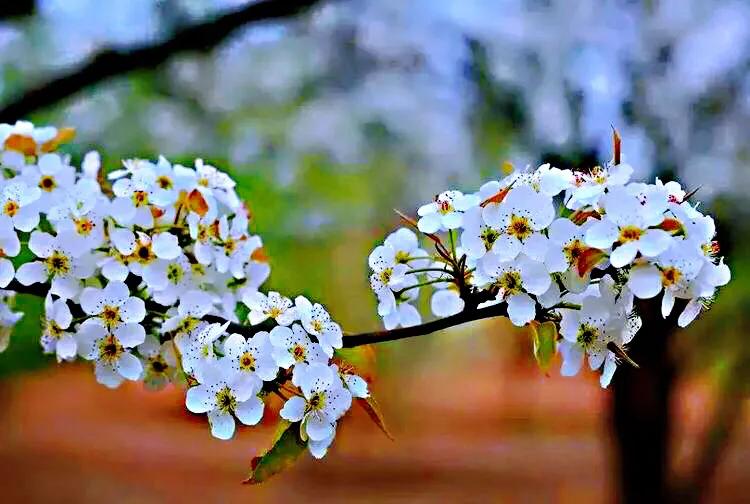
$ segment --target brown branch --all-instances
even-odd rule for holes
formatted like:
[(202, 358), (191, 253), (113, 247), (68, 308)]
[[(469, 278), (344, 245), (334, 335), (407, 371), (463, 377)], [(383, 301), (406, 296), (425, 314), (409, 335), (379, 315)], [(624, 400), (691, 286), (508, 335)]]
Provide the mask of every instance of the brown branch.
[(429, 334), (441, 330), (473, 321), (490, 318), (507, 316), (507, 305), (501, 304), (482, 308), (466, 310), (454, 315), (415, 326), (402, 328), (349, 335), (343, 337), (343, 348), (350, 348), (370, 344), (392, 341)]
[[(474, 308), (468, 308), (457, 314), (435, 320), (415, 326), (348, 335), (343, 337), (343, 348), (351, 348), (371, 344), (393, 341), (425, 335), (473, 321), (491, 318), (507, 316), (507, 305), (503, 303), (478, 309)], [(23, 294), (29, 294), (44, 297), (49, 287), (48, 284), (34, 284), (30, 286), (22, 286), (15, 278), (5, 290), (10, 290)], [(227, 332), (240, 334), (246, 337), (251, 337), (261, 330), (269, 330), (273, 324), (262, 324), (251, 326), (230, 322)], [(227, 323), (227, 319), (214, 315), (205, 315), (202, 320), (212, 323)]]
[(136, 70), (156, 67), (175, 55), (180, 53), (211, 50), (238, 29), (250, 23), (276, 20), (290, 17), (298, 14), (317, 4), (321, 0), (262, 0), (219, 15), (208, 21), (188, 26), (177, 31), (168, 39), (152, 44), (147, 44), (124, 50), (113, 48), (106, 48), (79, 66), (46, 82), (41, 83), (16, 97), (0, 109), (0, 122), (11, 122), (27, 116), (34, 111), (54, 104), (73, 95), (89, 86), (97, 84), (110, 78)]

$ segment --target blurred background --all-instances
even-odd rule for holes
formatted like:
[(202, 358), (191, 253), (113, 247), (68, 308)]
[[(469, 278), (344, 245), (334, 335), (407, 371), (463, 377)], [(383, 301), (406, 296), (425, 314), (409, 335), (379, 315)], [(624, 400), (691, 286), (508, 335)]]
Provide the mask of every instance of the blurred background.
[(647, 322), (631, 347), (640, 371), (619, 370), (612, 388), (602, 391), (593, 372), (562, 380), (555, 365), (547, 377), (534, 366), (528, 334), (495, 320), (417, 339), (378, 346), (376, 362), (361, 356), (396, 442), (391, 442), (358, 410), (342, 430), (329, 456), (321, 463), (306, 456), (293, 469), (260, 487), (240, 486), (252, 457), (267, 444), (273, 427), (241, 431), (230, 444), (211, 439), (205, 422), (186, 413), (179, 389), (150, 393), (129, 383), (114, 391), (100, 387), (86, 365), (59, 366), (42, 356), (38, 341), (39, 301), (20, 298), (25, 315), (0, 361), (0, 463), (5, 501), (115, 502), (213, 501), (297, 499), (363, 501), (614, 501), (747, 502), (750, 485), (750, 345), (750, 252), (748, 198), (750, 186), (750, 2), (739, 0), (462, 0), (266, 0), (258, 5), (240, 0), (17, 0), (0, 5), (0, 119), (76, 127), (77, 139), (65, 149), (78, 161), (87, 150), (100, 149), (106, 168), (116, 168), (123, 157), (168, 157), (188, 164), (198, 156), (233, 174), (254, 216), (253, 226), (264, 239), (273, 269), (267, 288), (322, 301), (348, 332), (379, 328), (374, 299), (367, 284), (366, 254), (398, 223), (393, 207), (410, 212), (448, 186), (468, 191), (500, 173), (502, 162), (590, 167), (611, 157), (611, 126), (621, 131), (625, 159), (636, 168), (636, 178), (678, 178), (719, 221), (719, 240), (734, 277), (710, 312), (684, 332), (643, 307)]

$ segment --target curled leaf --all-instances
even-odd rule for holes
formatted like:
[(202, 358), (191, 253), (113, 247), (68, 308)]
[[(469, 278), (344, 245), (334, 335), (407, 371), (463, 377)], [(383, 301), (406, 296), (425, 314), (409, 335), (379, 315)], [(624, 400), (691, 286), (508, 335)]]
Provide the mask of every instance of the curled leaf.
[(286, 421), (281, 421), (273, 440), (270, 448), (260, 455), (253, 458), (251, 462), (251, 469), (249, 477), (242, 483), (251, 484), (261, 483), (278, 473), (292, 466), (308, 445), (300, 439), (300, 423), (290, 423)]
[(372, 396), (365, 398), (357, 398), (356, 401), (365, 411), (372, 420), (389, 439), (393, 441), (395, 439), (385, 424), (384, 418), (377, 402)]

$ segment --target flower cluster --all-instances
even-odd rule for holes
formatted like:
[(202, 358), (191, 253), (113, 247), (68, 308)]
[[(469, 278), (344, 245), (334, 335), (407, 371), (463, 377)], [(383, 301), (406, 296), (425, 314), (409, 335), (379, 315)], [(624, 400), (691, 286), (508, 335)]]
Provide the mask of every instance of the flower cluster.
[(575, 375), (579, 370), (585, 355), (592, 369), (602, 368), (601, 383), (605, 387), (613, 376), (618, 356), (642, 324), (634, 308), (634, 299), (651, 299), (661, 294), (661, 310), (664, 318), (670, 315), (678, 298), (685, 301), (677, 323), (682, 327), (688, 325), (712, 299), (717, 288), (729, 282), (730, 271), (718, 254), (713, 218), (700, 212), (677, 182), (646, 184), (629, 181), (634, 169), (618, 160), (589, 170), (562, 170), (545, 164), (532, 171), (516, 171), (501, 180), (486, 182), (476, 193), (466, 194), (451, 189), (418, 209), (419, 220), (404, 219), (434, 243), (435, 253), (431, 255), (419, 246), (417, 234), (404, 227), (387, 237), (370, 255), (371, 285), (378, 298), (378, 310), (387, 328), (420, 324), (420, 315), (414, 305), (422, 286), (432, 285), (431, 306), (434, 315), (442, 317), (492, 306), (518, 326), (549, 319), (559, 323), (561, 340), (558, 347), (563, 360), (562, 375)]
[[(249, 232), (249, 212), (235, 192), (235, 183), (228, 175), (198, 159), (192, 167), (173, 164), (162, 157), (155, 162), (138, 159), (124, 160), (123, 167), (103, 177), (98, 153), (87, 153), (80, 168), (72, 166), (70, 157), (57, 152), (58, 145), (71, 137), (71, 131), (35, 127), (28, 122), (0, 126), (1, 159), (4, 177), (0, 183), (0, 287), (44, 296), (44, 316), (41, 343), (43, 350), (63, 362), (80, 358), (93, 362), (96, 380), (109, 387), (117, 387), (125, 380), (142, 381), (150, 388), (160, 388), (170, 383), (187, 384), (186, 407), (194, 413), (207, 413), (213, 435), (224, 440), (233, 437), (236, 419), (247, 425), (256, 425), (264, 414), (264, 401), (276, 394), (286, 399), (280, 415), (289, 422), (300, 422), (299, 431), (314, 457), (322, 457), (333, 440), (338, 419), (349, 409), (353, 397), (368, 397), (367, 383), (333, 352), (342, 346), (342, 331), (323, 307), (299, 295), (294, 302), (273, 291), (265, 295), (258, 290), (270, 273), (260, 237)], [(11, 293), (0, 295), (0, 322), (5, 338), (20, 315), (11, 311)]]
[[(624, 350), (641, 326), (637, 301), (661, 296), (661, 315), (668, 317), (679, 303), (678, 325), (687, 326), (730, 279), (730, 271), (718, 254), (713, 218), (702, 214), (677, 182), (646, 184), (629, 182), (632, 169), (618, 160), (588, 171), (561, 170), (547, 165), (486, 183), (473, 194), (448, 190), (418, 209), (419, 220), (403, 218), (434, 246), (434, 254), (421, 245), (417, 232), (404, 228), (395, 231), (369, 255), (370, 279), (387, 332), (350, 335), (346, 345), (341, 328), (323, 306), (299, 295), (293, 300), (277, 292), (260, 292), (271, 271), (259, 236), (249, 232), (250, 216), (229, 176), (199, 159), (191, 166), (138, 159), (125, 160), (122, 167), (104, 176), (97, 152), (86, 153), (79, 168), (58, 149), (74, 132), (20, 122), (0, 128), (0, 352), (21, 314), (13, 311), (13, 293), (35, 294), (45, 299), (41, 347), (61, 363), (81, 358), (92, 363), (97, 381), (113, 389), (129, 379), (156, 390), (170, 384), (187, 387), (185, 406), (193, 413), (206, 414), (212, 435), (223, 440), (233, 437), (237, 423), (256, 426), (275, 401), (280, 400), (281, 431), (274, 447), (254, 460), (250, 482), (261, 482), (306, 448), (316, 459), (324, 456), (334, 439), (338, 423), (356, 400), (387, 435), (382, 418), (363, 378), (339, 349), (397, 338), (391, 329), (421, 325), (421, 316), (415, 305), (423, 286), (433, 287), (430, 303), (433, 315), (449, 318), (442, 327), (489, 316), (507, 316), (515, 326), (554, 326), (564, 375), (576, 374), (586, 359), (592, 369), (601, 369), (601, 385), (607, 386), (620, 360), (629, 358)], [(414, 330), (424, 335), (436, 326), (427, 324)]]

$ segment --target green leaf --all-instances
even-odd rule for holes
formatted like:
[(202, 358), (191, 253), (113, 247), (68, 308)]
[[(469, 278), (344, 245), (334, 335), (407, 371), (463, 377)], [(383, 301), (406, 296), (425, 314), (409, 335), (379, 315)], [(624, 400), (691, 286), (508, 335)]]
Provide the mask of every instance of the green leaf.
[(553, 321), (548, 321), (543, 323), (534, 323), (530, 324), (532, 335), (533, 348), (534, 356), (541, 370), (546, 373), (549, 369), (552, 359), (556, 352), (556, 345), (558, 337), (557, 325)]
[(389, 439), (393, 441), (395, 439), (388, 429), (385, 424), (384, 418), (375, 399), (371, 395), (366, 398), (357, 398), (356, 401), (366, 412), (373, 421)]
[(291, 423), (282, 420), (279, 425), (271, 447), (259, 456), (254, 457), (251, 463), (251, 471), (249, 477), (242, 483), (253, 484), (261, 483), (278, 473), (292, 466), (298, 457), (303, 453), (308, 445), (300, 439), (300, 423)]

